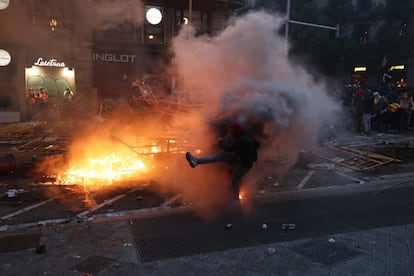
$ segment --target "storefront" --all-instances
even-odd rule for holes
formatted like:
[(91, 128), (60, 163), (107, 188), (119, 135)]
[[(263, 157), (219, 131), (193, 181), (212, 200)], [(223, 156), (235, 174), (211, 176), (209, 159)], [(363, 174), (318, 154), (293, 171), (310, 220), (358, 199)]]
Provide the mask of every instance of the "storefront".
[(390, 74), (392, 77), (392, 83), (397, 87), (403, 87), (407, 86), (407, 69), (406, 65), (402, 64), (397, 64), (399, 65), (392, 65), (390, 68)]
[(33, 91), (37, 97), (42, 89), (46, 91), (50, 103), (61, 103), (65, 90), (68, 89), (76, 93), (75, 80), (75, 69), (71, 67), (67, 66), (66, 62), (53, 58), (38, 57), (33, 63), (25, 68), (26, 97), (29, 97), (29, 91)]
[[(40, 112), (44, 113), (43, 115), (49, 116), (55, 112), (61, 113), (59, 112), (65, 109), (66, 105), (72, 104), (72, 97), (76, 94), (75, 79), (75, 69), (71, 67), (67, 66), (66, 62), (60, 60), (55, 58), (38, 57), (29, 65), (25, 67), (25, 81), (26, 113), (26, 118), (31, 119)], [(70, 104), (66, 99), (70, 96)]]
[(366, 85), (368, 82), (367, 66), (355, 66), (353, 69), (352, 75), (351, 78), (351, 83), (353, 84)]

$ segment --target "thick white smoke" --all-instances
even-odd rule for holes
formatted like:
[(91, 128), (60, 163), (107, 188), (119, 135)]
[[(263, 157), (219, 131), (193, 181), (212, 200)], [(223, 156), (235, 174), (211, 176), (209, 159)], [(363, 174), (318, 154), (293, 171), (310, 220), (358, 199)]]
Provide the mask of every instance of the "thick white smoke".
[[(304, 68), (290, 62), (288, 56), (289, 44), (277, 33), (283, 26), (285, 18), (277, 15), (271, 15), (262, 11), (248, 14), (236, 20), (219, 34), (212, 37), (206, 36), (196, 37), (191, 26), (186, 26), (173, 41), (173, 49), (176, 59), (176, 64), (182, 90), (189, 91), (196, 94), (199, 101), (205, 104), (203, 110), (191, 115), (196, 123), (190, 124), (193, 139), (199, 144), (209, 145), (214, 144), (215, 140), (207, 140), (201, 137), (211, 138), (212, 129), (208, 124), (233, 119), (238, 119), (245, 123), (258, 137), (262, 144), (259, 154), (261, 160), (283, 160), (287, 162), (287, 170), (295, 164), (300, 149), (310, 147), (317, 142), (321, 127), (334, 118), (334, 114), (338, 109), (336, 103), (328, 97), (326, 85), (322, 82), (316, 83), (311, 74), (307, 73)], [(260, 168), (255, 168), (251, 173), (260, 178)], [(204, 122), (205, 126), (200, 126), (200, 122)], [(279, 171), (283, 174), (287, 171)]]

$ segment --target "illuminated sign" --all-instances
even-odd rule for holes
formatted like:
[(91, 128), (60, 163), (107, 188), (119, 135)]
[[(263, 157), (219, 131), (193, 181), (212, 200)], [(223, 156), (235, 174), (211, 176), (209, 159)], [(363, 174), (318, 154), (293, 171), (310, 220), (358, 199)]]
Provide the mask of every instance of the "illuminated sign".
[(134, 63), (136, 59), (136, 55), (126, 54), (103, 53), (92, 53), (92, 59), (95, 61), (113, 62), (116, 63)]
[(159, 24), (162, 20), (163, 17), (161, 12), (159, 8), (154, 7), (150, 7), (146, 12), (146, 18), (149, 23), (153, 25), (155, 25)]
[(364, 72), (368, 69), (366, 67), (354, 67), (354, 72)]
[(391, 70), (404, 70), (405, 68), (405, 66), (403, 65), (394, 65), (396, 66), (391, 66)]
[(5, 9), (9, 6), (9, 0), (0, 0), (0, 10)]
[(57, 60), (52, 58), (53, 59), (47, 59), (49, 60), (39, 57), (35, 63), (33, 64), (37, 66), (50, 67), (66, 67), (65, 63), (63, 62), (57, 62)]
[(6, 50), (0, 49), (0, 66), (7, 66), (11, 61), (11, 56)]

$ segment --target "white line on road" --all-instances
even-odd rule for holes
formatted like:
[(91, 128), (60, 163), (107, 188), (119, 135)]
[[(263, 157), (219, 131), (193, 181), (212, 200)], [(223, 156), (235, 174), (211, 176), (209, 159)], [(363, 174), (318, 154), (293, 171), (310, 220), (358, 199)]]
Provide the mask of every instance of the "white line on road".
[(77, 217), (83, 217), (97, 210), (106, 205), (109, 205), (118, 200), (124, 197), (128, 194), (132, 193), (140, 189), (142, 189), (142, 187), (141, 186), (131, 190), (124, 194), (119, 195), (109, 200), (104, 200), (104, 202), (98, 205), (91, 209), (85, 211), (75, 216)]
[(355, 182), (359, 184), (363, 184), (364, 182), (363, 180), (356, 178), (345, 173), (335, 170), (334, 172), (339, 175), (350, 179), (355, 181)]
[(301, 190), (304, 186), (310, 179), (315, 172), (314, 170), (311, 170), (303, 179), (299, 184), (297, 187), (298, 190)]
[(49, 202), (54, 200), (56, 198), (53, 198), (46, 200), (30, 206), (24, 208), (12, 213), (6, 215), (1, 217), (0, 219), (3, 220), (7, 219), (28, 211), (35, 208), (39, 207)]

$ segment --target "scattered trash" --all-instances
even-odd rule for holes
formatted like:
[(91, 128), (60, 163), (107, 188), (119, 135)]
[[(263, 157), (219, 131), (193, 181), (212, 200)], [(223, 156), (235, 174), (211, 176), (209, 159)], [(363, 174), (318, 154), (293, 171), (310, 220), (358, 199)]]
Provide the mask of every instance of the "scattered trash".
[(36, 249), (36, 253), (41, 254), (45, 254), (46, 252), (46, 245), (44, 244), (39, 245)]
[(265, 223), (262, 224), (262, 229), (267, 229), (268, 227), (269, 226)]
[(82, 257), (79, 255), (73, 255), (72, 257), (75, 259), (79, 259)]
[(265, 189), (260, 189), (259, 191), (258, 189), (258, 194), (265, 194), (266, 193)]
[(115, 213), (109, 213), (105, 215), (108, 217), (116, 217), (120, 215), (116, 213)]
[(335, 243), (335, 239), (331, 238), (327, 240), (329, 241), (327, 242), (331, 243)]
[(281, 229), (286, 230), (291, 230), (296, 229), (296, 224), (282, 224), (281, 227)]
[(272, 184), (273, 187), (277, 187), (280, 186), (280, 183), (276, 181), (276, 182)]
[(274, 247), (268, 247), (266, 251), (268, 255), (272, 255), (275, 254), (276, 250)]
[(88, 218), (84, 216), (78, 216), (80, 215), (76, 216), (76, 221), (78, 222), (82, 222), (87, 221)]
[(225, 226), (226, 229), (229, 229), (233, 226), (232, 223), (227, 223)]
[(7, 197), (11, 198), (16, 196), (17, 192), (17, 190), (15, 189), (9, 189), (6, 193)]
[(132, 245), (132, 243), (124, 243), (123, 246), (126, 247), (131, 247)]
[(270, 180), (274, 178), (272, 176), (268, 176), (267, 175), (266, 179)]

